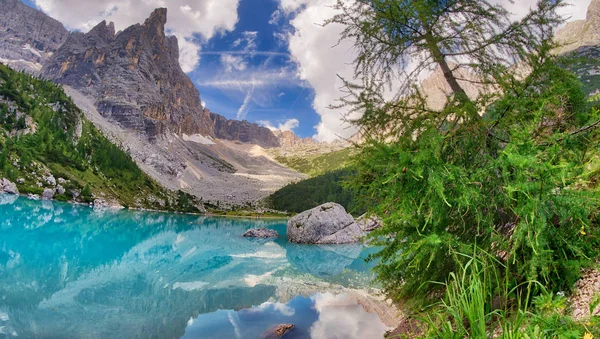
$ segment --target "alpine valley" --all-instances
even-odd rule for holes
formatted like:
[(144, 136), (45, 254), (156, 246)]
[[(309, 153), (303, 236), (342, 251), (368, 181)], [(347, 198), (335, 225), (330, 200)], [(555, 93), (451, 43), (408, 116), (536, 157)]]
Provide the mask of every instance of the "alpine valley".
[[(247, 121), (230, 120), (202, 105), (201, 94), (180, 66), (178, 39), (164, 34), (168, 15), (166, 8), (158, 8), (143, 22), (115, 33), (114, 24), (102, 21), (86, 33), (67, 31), (60, 22), (18, 0), (0, 0), (0, 52), (2, 96), (0, 103), (2, 109), (0, 174), (13, 182), (21, 193), (53, 196), (58, 199), (84, 202), (96, 200), (111, 205), (170, 210), (206, 211), (247, 210), (264, 212), (270, 208), (295, 212), (330, 201), (342, 203), (346, 208), (361, 210), (352, 203), (352, 193), (342, 187), (341, 182), (352, 170), (348, 168), (353, 143), (360, 142), (358, 135), (349, 140), (321, 143), (309, 138), (300, 138), (289, 131), (272, 130)], [(586, 19), (569, 23), (557, 33), (556, 40), (562, 44), (556, 53), (566, 56), (567, 66), (580, 76), (588, 94), (594, 99), (600, 88), (597, 60), (600, 41), (600, 2), (592, 1)], [(449, 88), (441, 71), (435, 70), (421, 84), (430, 106), (436, 108), (443, 107)], [(471, 74), (462, 74), (460, 82), (470, 97), (476, 97), (481, 89)], [(306, 198), (297, 207), (295, 201), (298, 194)], [(49, 149), (40, 149), (40, 143)]]
[[(263, 205), (260, 201), (283, 186), (308, 177), (286, 161), (288, 157), (313, 157), (349, 147), (350, 142), (319, 143), (311, 139), (302, 139), (290, 132), (277, 132), (247, 121), (230, 120), (203, 107), (200, 93), (180, 67), (177, 37), (164, 35), (168, 11), (164, 8), (156, 9), (145, 22), (131, 26), (116, 34), (113, 23), (101, 22), (88, 32), (69, 32), (57, 21), (17, 0), (0, 0), (0, 62), (6, 65), (2, 69), (4, 124), (3, 154), (6, 159), (0, 172), (16, 184), (20, 192), (41, 195), (47, 188), (56, 193), (57, 185), (43, 179), (53, 177), (69, 182), (72, 188), (60, 187), (60, 199), (81, 201), (80, 191), (88, 186), (90, 202), (100, 198), (109, 204), (170, 210), (175, 202), (170, 196), (187, 196), (199, 210), (229, 210), (235, 208), (256, 209)], [(116, 159), (112, 171), (129, 173), (165, 193), (155, 194), (148, 192), (131, 199), (118, 188), (132, 183), (111, 178), (108, 169), (95, 165), (94, 150), (78, 151), (91, 135), (116, 145), (114, 152), (125, 152), (119, 156), (132, 159), (134, 163), (127, 167)], [(21, 159), (28, 144), (24, 139), (34, 139), (41, 127), (51, 129), (58, 126), (46, 125), (48, 120), (64, 123), (61, 142), (74, 149), (73, 167), (59, 159), (51, 159), (44, 153)], [(72, 151), (55, 150), (58, 155)]]

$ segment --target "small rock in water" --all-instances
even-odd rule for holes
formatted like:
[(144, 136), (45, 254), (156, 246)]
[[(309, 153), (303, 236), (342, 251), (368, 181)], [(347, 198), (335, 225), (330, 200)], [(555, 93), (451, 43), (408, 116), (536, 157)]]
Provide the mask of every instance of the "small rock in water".
[(39, 195), (34, 194), (30, 193), (29, 192), (28, 197), (31, 200), (38, 200), (40, 199)]
[(277, 339), (282, 337), (287, 333), (294, 328), (294, 324), (281, 324), (273, 327), (267, 330), (261, 337), (261, 339)]
[(246, 231), (243, 235), (244, 237), (265, 238), (274, 238), (278, 237), (278, 233), (274, 230), (272, 230), (264, 228), (257, 228), (253, 229), (250, 229)]

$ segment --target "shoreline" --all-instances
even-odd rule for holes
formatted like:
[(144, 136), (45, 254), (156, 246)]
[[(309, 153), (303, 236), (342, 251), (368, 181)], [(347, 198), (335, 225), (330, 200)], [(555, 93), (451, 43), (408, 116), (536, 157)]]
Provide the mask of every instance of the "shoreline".
[(276, 216), (272, 215), (258, 216), (232, 215), (208, 212), (204, 213), (184, 212), (169, 210), (164, 210), (144, 208), (126, 207), (121, 205), (95, 206), (91, 203), (87, 203), (70, 200), (68, 201), (63, 201), (55, 199), (45, 199), (40, 197), (34, 198), (30, 197), (29, 194), (22, 193), (16, 194), (5, 192), (0, 192), (0, 195), (13, 196), (35, 201), (46, 201), (70, 204), (73, 205), (85, 206), (94, 209), (94, 208), (108, 210), (120, 210), (139, 211), (182, 215), (201, 216), (207, 217), (230, 218), (247, 219), (258, 220), (262, 219), (281, 220), (286, 220), (290, 218), (289, 216)]

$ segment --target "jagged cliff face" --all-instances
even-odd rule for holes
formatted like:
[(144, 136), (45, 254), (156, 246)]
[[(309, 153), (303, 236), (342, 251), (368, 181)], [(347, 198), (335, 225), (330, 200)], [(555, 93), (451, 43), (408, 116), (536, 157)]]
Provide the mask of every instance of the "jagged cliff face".
[(212, 135), (217, 138), (229, 140), (235, 140), (243, 142), (256, 144), (268, 148), (279, 146), (279, 139), (268, 129), (246, 121), (230, 120), (220, 115), (211, 112), (207, 109), (204, 109), (205, 118), (210, 122), (210, 128)]
[(597, 96), (600, 92), (600, 0), (592, 0), (587, 12), (586, 19), (572, 22), (566, 25), (556, 33), (555, 40), (561, 45), (554, 52), (567, 57), (571, 60), (567, 67), (578, 76), (582, 83), (586, 93), (591, 96)]
[(304, 146), (311, 146), (319, 144), (317, 141), (309, 137), (305, 138), (300, 138), (290, 131), (280, 131), (278, 130), (273, 133), (278, 137), (281, 149), (291, 149)]
[(62, 44), (68, 36), (68, 32), (60, 22), (51, 18), (42, 12), (25, 5), (19, 0), (0, 0), (0, 62), (6, 64), (15, 69), (35, 73), (39, 72), (46, 61)]
[(42, 71), (42, 75), (62, 84), (69, 85), (96, 100), (97, 109), (101, 114), (125, 128), (143, 133), (151, 140), (164, 135), (168, 131), (179, 135), (203, 134), (225, 139), (256, 143), (264, 147), (273, 147), (278, 145), (277, 140), (268, 129), (248, 122), (234, 121), (204, 110), (201, 105), (200, 94), (189, 78), (181, 69), (179, 62), (179, 51), (177, 38), (173, 36), (166, 37), (164, 30), (167, 19), (167, 9), (161, 8), (154, 11), (144, 23), (131, 26), (116, 35), (113, 23), (102, 22), (87, 33), (74, 32), (70, 35), (64, 44), (45, 65)]
[(70, 85), (96, 100), (99, 112), (126, 128), (146, 133), (151, 138), (161, 135), (169, 128), (180, 134), (208, 133), (208, 126), (197, 110), (201, 107), (199, 93), (188, 77), (181, 70), (178, 60), (178, 43), (176, 37), (165, 37), (164, 26), (166, 22), (166, 9), (158, 9), (142, 24), (133, 25), (115, 36), (114, 25), (103, 21), (86, 34), (78, 32), (72, 33), (64, 44), (43, 68), (42, 75), (60, 83)]
[(594, 46), (600, 44), (600, 0), (592, 0), (587, 12), (586, 19), (570, 22), (557, 32), (554, 39), (561, 45), (556, 51), (558, 54), (562, 54), (576, 50), (584, 46)]

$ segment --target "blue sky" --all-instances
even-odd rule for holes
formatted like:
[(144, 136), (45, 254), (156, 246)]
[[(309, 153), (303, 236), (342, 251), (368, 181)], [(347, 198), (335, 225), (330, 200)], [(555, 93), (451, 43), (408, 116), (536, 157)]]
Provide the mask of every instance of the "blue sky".
[[(296, 77), (297, 68), (285, 43), (275, 37), (287, 23), (270, 24), (271, 16), (278, 9), (279, 1), (240, 0), (238, 11), (239, 20), (234, 31), (213, 37), (202, 49), (199, 66), (189, 75), (200, 91), (203, 100), (211, 111), (219, 113), (231, 119), (246, 119), (253, 122), (263, 122), (267, 121), (276, 126), (292, 119), (297, 119), (301, 123), (293, 131), (303, 137), (315, 135), (314, 127), (319, 121), (319, 116), (311, 106), (315, 91), (309, 85)], [(232, 67), (229, 71), (223, 59), (238, 63), (238, 68)]]
[[(338, 0), (36, 0), (24, 0), (27, 4), (40, 9), (61, 22), (70, 30), (87, 31), (103, 20), (114, 21), (117, 31), (145, 20), (156, 7), (168, 7), (167, 32), (178, 37), (182, 69), (187, 73), (200, 91), (201, 97), (210, 110), (232, 119), (244, 119), (274, 128), (290, 129), (302, 137), (312, 136), (321, 141), (331, 141), (339, 137), (348, 138), (356, 132), (344, 122), (345, 109), (330, 109), (343, 94), (338, 75), (348, 79), (353, 75), (352, 63), (356, 55), (351, 41), (337, 42), (342, 27), (333, 25), (322, 27), (321, 23), (336, 13), (332, 6)], [(489, 0), (505, 6), (517, 17), (523, 16), (538, 0)], [(585, 18), (590, 0), (567, 0), (572, 4), (561, 13), (572, 20)]]

